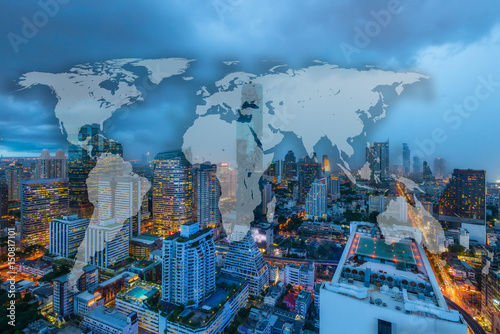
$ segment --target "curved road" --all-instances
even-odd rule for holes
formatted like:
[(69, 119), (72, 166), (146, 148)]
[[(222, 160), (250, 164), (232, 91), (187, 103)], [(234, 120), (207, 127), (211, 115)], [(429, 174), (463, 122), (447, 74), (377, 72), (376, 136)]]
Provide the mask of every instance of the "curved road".
[(469, 327), (475, 334), (487, 334), (485, 330), (480, 326), (478, 322), (463, 309), (458, 305), (446, 297), (444, 297), (447, 303), (450, 308), (458, 311), (463, 316)]

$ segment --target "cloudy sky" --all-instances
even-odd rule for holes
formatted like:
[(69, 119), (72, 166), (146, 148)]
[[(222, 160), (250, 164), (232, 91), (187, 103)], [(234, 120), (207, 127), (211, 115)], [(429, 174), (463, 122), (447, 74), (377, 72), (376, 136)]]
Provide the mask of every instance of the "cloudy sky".
[[(407, 142), (413, 152), (430, 161), (437, 157), (446, 158), (448, 169), (457, 168), (486, 169), (488, 181), (500, 179), (500, 155), (498, 130), (500, 122), (500, 4), (489, 1), (355, 1), (285, 0), (263, 1), (250, 0), (176, 1), (110, 1), (43, 0), (27, 2), (6, 1), (2, 4), (0, 82), (0, 154), (7, 156), (37, 155), (44, 148), (54, 151), (67, 145), (53, 112), (56, 100), (48, 87), (40, 86), (20, 92), (16, 82), (21, 74), (32, 71), (63, 72), (77, 64), (120, 58), (144, 58), (181, 57), (196, 59), (188, 74), (196, 79), (188, 81), (174, 79), (166, 81), (148, 93), (145, 101), (132, 111), (118, 112), (105, 124), (105, 135), (124, 143), (126, 158), (133, 159), (148, 151), (152, 153), (181, 147), (182, 135), (195, 119), (194, 108), (201, 100), (194, 94), (198, 88), (221, 78), (226, 70), (221, 61), (239, 60), (240, 64), (234, 69), (256, 73), (267, 70), (270, 63), (284, 63), (295, 69), (306, 66), (316, 59), (348, 68), (361, 68), (372, 66), (395, 71), (414, 71), (430, 77), (425, 87), (407, 93), (388, 109), (387, 117), (367, 132), (368, 141), (390, 140), (392, 164), (398, 164), (402, 143)], [(37, 23), (36, 32), (27, 28), (30, 23)], [(47, 10), (50, 15), (40, 14)]]

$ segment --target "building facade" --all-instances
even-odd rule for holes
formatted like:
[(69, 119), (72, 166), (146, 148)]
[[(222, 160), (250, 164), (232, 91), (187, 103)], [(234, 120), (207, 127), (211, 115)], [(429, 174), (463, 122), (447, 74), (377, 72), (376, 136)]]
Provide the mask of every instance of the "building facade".
[(52, 254), (67, 258), (75, 256), (85, 236), (85, 232), (89, 223), (88, 219), (79, 217), (75, 214), (55, 219), (50, 222), (49, 229), (49, 252)]

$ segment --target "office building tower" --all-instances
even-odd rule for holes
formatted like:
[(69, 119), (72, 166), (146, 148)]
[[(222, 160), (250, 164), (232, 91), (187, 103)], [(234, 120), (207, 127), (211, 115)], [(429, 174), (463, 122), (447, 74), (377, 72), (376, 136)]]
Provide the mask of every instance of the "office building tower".
[(427, 182), (431, 182), (435, 181), (435, 179), (429, 166), (426, 160), (425, 162), (424, 160), (423, 165), (422, 171), (423, 175), (423, 180)]
[(444, 159), (440, 158), (436, 158), (434, 161), (434, 174), (436, 179), (442, 179), (446, 177), (446, 163)]
[(213, 228), (218, 230), (220, 228), (222, 220), (219, 208), (219, 203), (221, 192), (221, 188), (217, 176), (217, 166), (209, 164), (202, 164), (194, 166), (193, 171), (194, 183), (193, 181), (194, 195), (194, 205), (193, 212), (195, 216), (195, 220), (199, 222), (200, 228)]
[(321, 179), (316, 179), (313, 183), (306, 198), (305, 211), (305, 219), (317, 221), (322, 220), (326, 220), (327, 216), (327, 178), (323, 178)]
[(140, 234), (141, 230), (142, 214), (145, 210), (144, 205), (144, 200), (142, 194), (145, 186), (138, 175), (132, 176), (110, 177), (101, 177), (98, 181), (98, 216), (100, 220), (115, 219), (116, 223), (127, 225), (131, 238)]
[(298, 175), (298, 202), (304, 205), (306, 198), (307, 194), (308, 194), (312, 184), (316, 179), (321, 177), (321, 164), (315, 161), (315, 156), (312, 157), (306, 156), (302, 161), (298, 163), (297, 171)]
[(328, 194), (332, 199), (336, 200), (336, 199), (340, 198), (340, 185), (341, 181), (340, 181), (338, 176), (331, 175), (327, 178), (327, 182)]
[(85, 236), (85, 232), (89, 223), (88, 219), (79, 217), (75, 214), (51, 220), (49, 227), (49, 251), (51, 254), (67, 258), (75, 256)]
[(108, 268), (128, 258), (129, 256), (129, 226), (121, 223), (117, 223), (114, 219), (100, 221), (94, 224), (90, 224), (87, 229), (85, 239), (85, 258), (88, 263), (103, 268)]
[(231, 242), (225, 260), (222, 272), (232, 276), (243, 278), (249, 280), (249, 293), (252, 295), (259, 295), (265, 286), (267, 286), (269, 281), (269, 272), (267, 264), (264, 259), (255, 242), (250, 231), (248, 231), (244, 237), (237, 241)]
[(461, 227), (467, 229), (470, 235), (470, 238), (477, 241), (481, 244), (485, 244), (486, 240), (486, 196), (485, 171), (468, 169), (466, 170), (455, 169), (446, 187), (439, 200), (439, 219), (450, 223), (456, 227)]
[(389, 165), (389, 141), (384, 142), (374, 142), (371, 146), (366, 148), (366, 161), (369, 163), (371, 171), (371, 178), (372, 182), (379, 183), (390, 176)]
[(68, 178), (68, 159), (63, 150), (58, 150), (54, 156), (50, 156), (49, 150), (45, 149), (41, 153), (40, 157), (37, 158), (32, 175), (32, 179), (39, 179)]
[(417, 173), (421, 172), (421, 167), (420, 158), (415, 156), (414, 158), (413, 156), (413, 170), (416, 174)]
[(262, 215), (267, 215), (268, 211), (268, 205), (272, 200), (274, 196), (272, 189), (272, 185), (269, 181), (265, 180), (266, 181), (263, 181), (261, 193), (262, 198), (261, 207), (262, 211)]
[(89, 330), (94, 334), (138, 334), (138, 321), (136, 312), (132, 312), (127, 315), (121, 313), (112, 307), (100, 306), (89, 312), (83, 319), (80, 326), (82, 329)]
[(24, 177), (23, 176), (24, 171), (23, 170), (23, 166), (19, 163), (13, 163), (5, 168), (5, 175), (8, 188), (8, 201), (16, 201), (20, 200), (20, 184)]
[(323, 172), (328, 173), (332, 172), (331, 171), (331, 167), (330, 162), (328, 155), (323, 155), (322, 162), (322, 168)]
[(57, 218), (68, 215), (69, 211), (69, 202), (68, 179), (55, 179), (25, 180), (21, 181), (21, 234), (24, 245), (27, 246), (37, 244), (44, 246), (49, 246), (49, 226), (50, 222)]
[(297, 175), (297, 167), (296, 158), (293, 151), (289, 150), (285, 156), (284, 161), (284, 175), (287, 180), (294, 179)]
[(165, 237), (179, 231), (181, 225), (192, 220), (192, 166), (181, 151), (173, 151), (158, 154), (155, 158), (155, 165), (152, 198), (153, 224), (155, 232), (158, 236)]
[(329, 333), (333, 327), (338, 333), (415, 333), (417, 322), (423, 333), (455, 333), (466, 334), (468, 330), (467, 324), (458, 311), (449, 309), (423, 248), (418, 240), (422, 237), (421, 232), (416, 228), (411, 232), (412, 238), (384, 238), (376, 224), (351, 222), (351, 233), (331, 283), (323, 282), (320, 289), (320, 333)]
[(78, 209), (85, 208), (91, 205), (88, 198), (86, 181), (91, 170), (95, 167), (97, 160), (101, 155), (106, 153), (116, 155), (123, 156), (123, 146), (119, 143), (108, 139), (99, 133), (100, 125), (88, 125), (81, 127), (77, 138), (83, 145), (77, 145), (71, 144), (68, 149), (68, 174), (70, 182), (70, 207)]
[(183, 304), (188, 304), (190, 301), (196, 305), (213, 292), (215, 288), (215, 272), (216, 268), (215, 257), (215, 245), (213, 239), (213, 230), (209, 229), (199, 230), (199, 226), (198, 222), (192, 222), (181, 225), (181, 232), (165, 239), (163, 243), (163, 264), (162, 297), (164, 301)]
[(410, 154), (411, 156), (410, 150), (407, 143), (403, 143), (402, 155), (403, 159), (403, 165), (404, 171), (406, 175), (409, 175), (411, 171), (410, 168)]

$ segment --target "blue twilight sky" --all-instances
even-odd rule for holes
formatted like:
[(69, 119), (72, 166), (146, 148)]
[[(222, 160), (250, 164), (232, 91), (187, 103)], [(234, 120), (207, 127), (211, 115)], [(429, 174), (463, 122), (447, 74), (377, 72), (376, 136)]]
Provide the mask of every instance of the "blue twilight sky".
[[(466, 168), (485, 169), (489, 181), (500, 179), (499, 129), (500, 119), (500, 3), (491, 1), (398, 1), (296, 0), (130, 1), (126, 0), (92, 1), (62, 0), (16, 1), (3, 0), (0, 27), (0, 154), (7, 156), (37, 155), (44, 148), (54, 151), (67, 145), (52, 111), (57, 100), (47, 87), (39, 86), (19, 92), (15, 82), (20, 75), (28, 71), (62, 72), (77, 64), (120, 58), (184, 57), (196, 60), (186, 74), (195, 80), (168, 79), (148, 94), (140, 105), (131, 111), (116, 113), (105, 125), (105, 135), (121, 142), (125, 145), (125, 158), (133, 159), (148, 151), (152, 153), (181, 147), (183, 133), (195, 120), (194, 109), (200, 98), (194, 94), (200, 86), (211, 84), (229, 71), (222, 61), (239, 60), (240, 64), (230, 69), (260, 74), (279, 62), (294, 68), (310, 65), (315, 58), (344, 67), (362, 68), (368, 66), (397, 71), (415, 71), (431, 77), (425, 87), (411, 91), (390, 106), (386, 118), (370, 128), (366, 139), (370, 141), (391, 140), (391, 163), (400, 164), (401, 143), (407, 142), (411, 150), (432, 163), (435, 157), (446, 158), (448, 168)], [(51, 13), (35, 32), (13, 46), (12, 35), (22, 36), (26, 21), (43, 20), (43, 8)], [(368, 37), (360, 38), (358, 31), (368, 31)]]

